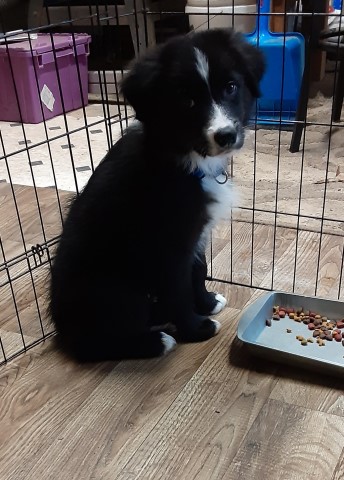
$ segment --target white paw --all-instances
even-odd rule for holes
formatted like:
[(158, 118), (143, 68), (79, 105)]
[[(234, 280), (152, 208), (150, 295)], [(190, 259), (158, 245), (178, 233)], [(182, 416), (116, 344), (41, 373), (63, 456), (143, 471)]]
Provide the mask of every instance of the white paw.
[(164, 349), (162, 355), (165, 355), (171, 351), (176, 347), (176, 340), (171, 336), (163, 332), (161, 332), (161, 339), (164, 346)]
[(219, 322), (216, 320), (212, 320), (212, 321), (215, 325), (215, 336), (218, 333), (221, 328), (221, 326), (220, 322)]
[(212, 309), (211, 315), (215, 315), (222, 311), (225, 306), (226, 306), (227, 302), (227, 300), (220, 294), (216, 294), (215, 298), (217, 301), (217, 303), (213, 310)]

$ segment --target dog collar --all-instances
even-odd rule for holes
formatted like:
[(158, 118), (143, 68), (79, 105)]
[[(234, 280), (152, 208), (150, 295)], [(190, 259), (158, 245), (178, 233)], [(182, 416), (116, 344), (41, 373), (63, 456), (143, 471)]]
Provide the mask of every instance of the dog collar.
[(196, 169), (192, 171), (192, 175), (199, 179), (203, 179), (205, 176), (204, 172), (201, 169), (197, 168)]
[[(228, 173), (222, 167), (219, 171), (214, 174), (214, 178), (217, 183), (221, 184), (225, 184), (228, 180)], [(205, 174), (201, 169), (197, 167), (192, 173), (193, 176), (201, 180), (201, 179), (205, 178), (206, 175)], [(218, 176), (219, 178), (221, 175), (225, 177), (223, 181), (218, 180)]]

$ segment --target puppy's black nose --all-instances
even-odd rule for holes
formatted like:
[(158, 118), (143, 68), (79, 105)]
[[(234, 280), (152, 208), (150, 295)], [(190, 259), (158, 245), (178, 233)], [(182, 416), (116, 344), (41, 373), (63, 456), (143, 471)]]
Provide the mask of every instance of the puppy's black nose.
[(235, 129), (234, 128), (229, 126), (230, 127), (225, 127), (220, 129), (215, 132), (214, 137), (215, 142), (221, 147), (224, 147), (233, 145), (236, 141), (237, 137), (237, 133)]

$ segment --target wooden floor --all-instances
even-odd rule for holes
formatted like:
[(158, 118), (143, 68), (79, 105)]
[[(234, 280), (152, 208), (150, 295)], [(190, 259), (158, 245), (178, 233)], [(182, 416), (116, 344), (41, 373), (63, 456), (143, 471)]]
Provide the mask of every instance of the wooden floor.
[[(344, 480), (344, 397), (342, 380), (252, 358), (235, 337), (238, 319), (243, 307), (261, 294), (262, 290), (217, 282), (209, 286), (229, 298), (229, 306), (218, 316), (223, 328), (216, 338), (203, 344), (180, 345), (167, 358), (81, 366), (70, 361), (57, 352), (51, 338), (0, 368), (0, 480), (92, 480), (134, 480), (138, 479), (173, 480), (253, 479), (258, 480)], [(296, 246), (297, 247), (296, 290), (314, 295), (315, 280), (318, 275), (318, 293), (335, 299), (341, 287), (342, 237), (271, 226), (240, 221), (218, 229), (214, 235), (212, 268), (214, 277), (244, 283), (269, 288), (274, 270), (274, 288), (290, 289), (293, 285)], [(33, 280), (28, 274), (14, 282), (15, 302), (9, 285), (0, 289), (0, 336), (10, 354), (20, 347), (17, 316), (14, 305), (18, 305), (21, 322), (28, 340), (38, 339), (40, 332), (34, 289), (43, 313), (46, 270), (36, 269)], [(53, 235), (59, 224), (58, 208), (53, 206), (54, 190), (46, 189), (38, 194), (45, 195), (44, 221), (50, 226), (49, 235)], [(33, 191), (20, 188), (23, 204), (21, 217), (25, 225), (24, 234), (30, 233), (35, 242), (41, 242), (42, 233), (35, 234), (35, 216), (29, 207), (25, 213), (24, 204)], [(19, 254), (22, 247), (13, 232), (2, 240), (11, 255)], [(0, 214), (1, 234), (6, 232), (4, 217)], [(229, 253), (231, 235), (233, 242), (233, 256)], [(42, 312), (43, 328), (49, 328)], [(270, 263), (275, 253), (275, 264)]]

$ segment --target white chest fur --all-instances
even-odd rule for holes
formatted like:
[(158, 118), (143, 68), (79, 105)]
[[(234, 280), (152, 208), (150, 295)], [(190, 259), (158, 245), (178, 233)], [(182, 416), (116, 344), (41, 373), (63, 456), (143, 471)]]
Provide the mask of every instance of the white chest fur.
[[(205, 192), (207, 192), (214, 201), (208, 205), (208, 214), (210, 218), (209, 222), (213, 228), (216, 224), (220, 221), (225, 219), (229, 217), (230, 211), (236, 202), (236, 197), (233, 186), (230, 180), (225, 183), (221, 184), (217, 182), (215, 178), (211, 177), (204, 177), (201, 181), (202, 187)], [(222, 176), (218, 179), (222, 182)]]
[[(206, 245), (210, 239), (211, 231), (215, 226), (218, 223), (222, 220), (229, 219), (231, 209), (237, 202), (237, 197), (232, 183), (229, 179), (225, 184), (219, 184), (214, 177), (205, 176), (201, 181), (203, 190), (209, 194), (213, 201), (208, 204), (207, 211), (209, 218), (209, 220), (203, 231), (197, 246), (197, 252), (204, 252)], [(220, 178), (221, 182), (222, 178)]]
[[(237, 197), (231, 179), (221, 185), (215, 178), (218, 173), (227, 169), (229, 159), (229, 155), (225, 154), (211, 157), (208, 156), (204, 157), (195, 152), (191, 152), (184, 160), (186, 165), (190, 172), (192, 172), (198, 169), (205, 174), (201, 181), (201, 185), (204, 191), (209, 194), (212, 200), (207, 207), (209, 220), (202, 233), (196, 249), (196, 253), (203, 252), (207, 243), (210, 238), (211, 231), (218, 222), (229, 218), (231, 209), (237, 202)], [(220, 175), (218, 181), (224, 181), (224, 176)]]

